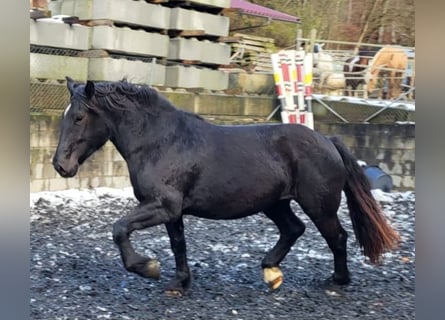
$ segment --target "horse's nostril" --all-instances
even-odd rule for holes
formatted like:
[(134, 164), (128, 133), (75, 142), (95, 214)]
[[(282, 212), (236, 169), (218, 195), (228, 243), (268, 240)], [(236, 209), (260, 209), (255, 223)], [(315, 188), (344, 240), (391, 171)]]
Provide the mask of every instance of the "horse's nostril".
[(53, 165), (56, 171), (63, 176), (66, 175), (66, 172), (63, 167), (59, 164), (55, 162), (54, 161)]

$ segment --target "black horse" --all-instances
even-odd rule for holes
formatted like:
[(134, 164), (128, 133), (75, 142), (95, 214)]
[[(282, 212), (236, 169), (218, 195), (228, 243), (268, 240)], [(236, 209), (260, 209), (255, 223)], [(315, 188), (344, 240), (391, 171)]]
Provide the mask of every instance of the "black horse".
[(353, 96), (359, 85), (365, 83), (364, 78), (364, 72), (366, 68), (365, 66), (359, 66), (360, 56), (355, 56), (347, 59), (344, 64), (343, 69), (345, 77), (345, 96)]
[(125, 268), (144, 277), (157, 278), (161, 275), (158, 261), (142, 256), (135, 252), (129, 239), (131, 232), (165, 223), (176, 262), (176, 274), (167, 287), (167, 293), (181, 295), (190, 284), (191, 276), (187, 260), (183, 221), (183, 215), (189, 214), (209, 219), (235, 219), (262, 212), (276, 224), (280, 233), (279, 240), (262, 261), (265, 280), (273, 290), (281, 285), (283, 278), (279, 265), (297, 239), (305, 231), (305, 225), (291, 210), (289, 203), (294, 198), (315, 224), (334, 254), (334, 282), (345, 285), (350, 279), (347, 263), (346, 233), (340, 224), (337, 215), (343, 189), (346, 195), (356, 237), (365, 254), (374, 264), (379, 261), (382, 253), (395, 247), (399, 240), (398, 235), (387, 223), (370, 191), (369, 183), (361, 167), (338, 139), (328, 138), (304, 126), (292, 124), (229, 126), (221, 126), (210, 124), (197, 115), (179, 110), (155, 90), (147, 86), (130, 84), (126, 81), (77, 84), (67, 77), (67, 85), (71, 95), (70, 104), (63, 114), (59, 142), (53, 161), (54, 167), (62, 177), (73, 177), (82, 163), (110, 139), (126, 161), (135, 196), (140, 202), (131, 214), (120, 219), (114, 224), (113, 238), (120, 251)]
[(367, 49), (365, 50), (361, 50), (358, 55), (348, 58), (345, 62), (343, 66), (343, 70), (345, 78), (345, 96), (353, 96), (359, 85), (365, 85), (365, 73), (368, 67), (370, 61), (377, 51), (374, 49)]

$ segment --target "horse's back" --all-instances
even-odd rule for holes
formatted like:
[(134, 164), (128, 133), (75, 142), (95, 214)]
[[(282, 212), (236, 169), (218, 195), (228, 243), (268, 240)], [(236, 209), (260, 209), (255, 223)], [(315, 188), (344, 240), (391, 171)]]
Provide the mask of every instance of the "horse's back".
[(402, 70), (406, 68), (408, 60), (408, 57), (406, 53), (405, 49), (397, 47), (384, 47), (379, 50), (374, 58), (372, 65), (373, 67), (377, 67), (384, 64), (387, 68), (393, 68)]
[(281, 125), (265, 125), (222, 127), (213, 127), (209, 137), (214, 145), (208, 150), (209, 154), (205, 157), (206, 162), (199, 165), (201, 169), (199, 177), (193, 187), (188, 192), (189, 197), (186, 204), (194, 214), (214, 218), (233, 218), (248, 215), (260, 211), (283, 198), (296, 198), (299, 189), (305, 186), (307, 190), (314, 190), (320, 186), (327, 188), (329, 183), (341, 173), (343, 169), (342, 160), (334, 145), (324, 136), (310, 129), (300, 125)]
[(302, 125), (296, 124), (268, 124), (264, 125), (253, 125), (230, 127), (224, 127), (220, 133), (215, 146), (217, 148), (220, 165), (224, 167), (230, 164), (234, 166), (241, 161), (251, 168), (256, 169), (258, 165), (262, 165), (266, 163), (271, 166), (277, 166), (291, 170), (306, 164), (311, 164), (314, 166), (319, 166), (321, 170), (325, 167), (342, 166), (343, 163), (339, 154), (335, 147), (329, 139), (323, 135)]

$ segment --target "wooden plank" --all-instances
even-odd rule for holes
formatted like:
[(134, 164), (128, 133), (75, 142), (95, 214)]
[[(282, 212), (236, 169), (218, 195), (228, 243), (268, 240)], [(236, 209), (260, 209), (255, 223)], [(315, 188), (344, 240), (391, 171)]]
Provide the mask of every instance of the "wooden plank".
[(257, 72), (262, 72), (273, 73), (273, 69), (272, 68), (268, 69), (270, 68), (265, 68), (257, 67), (258, 66), (254, 67), (254, 71)]
[(83, 25), (91, 27), (98, 26), (114, 26), (114, 21), (110, 19), (96, 19), (94, 20), (80, 20), (79, 23)]
[(98, 49), (94, 49), (92, 50), (88, 50), (80, 52), (79, 52), (78, 56), (80, 57), (91, 58), (101, 58), (108, 57), (111, 55), (107, 52), (109, 51)]
[(242, 44), (235, 44), (237, 43), (231, 45), (233, 46), (231, 47), (236, 48), (243, 48), (244, 50), (248, 50), (260, 52), (273, 52), (272, 50), (267, 48), (254, 46)]
[(43, 18), (50, 18), (51, 16), (51, 11), (38, 9), (34, 9), (30, 11), (30, 18), (35, 20)]
[(48, 8), (48, 1), (46, 0), (30, 0), (30, 8), (37, 8), (45, 10), (49, 9)]
[(230, 36), (220, 36), (222, 37), (218, 37), (217, 41), (219, 42), (228, 43), (239, 43), (240, 41), (240, 39), (236, 37)]
[(247, 40), (243, 39), (239, 41), (239, 43), (255, 46), (268, 48), (273, 47), (274, 47), (274, 45), (270, 43), (266, 42), (257, 41), (253, 40)]
[(273, 38), (269, 38), (257, 36), (245, 34), (237, 33), (232, 36), (237, 37), (238, 37), (241, 39), (246, 39), (259, 41), (264, 42), (274, 43), (274, 39)]
[(264, 52), (252, 51), (249, 51), (245, 52), (244, 56), (248, 56), (258, 58), (265, 58), (270, 59), (270, 52)]
[(182, 30), (179, 32), (179, 36), (201, 36), (206, 34), (205, 31), (206, 30)]
[(237, 13), (240, 10), (236, 8), (224, 8), (221, 12), (222, 15), (226, 16), (228, 15)]
[(79, 20), (78, 23), (82, 25), (90, 27), (100, 26), (119, 27), (117, 28), (125, 27), (141, 29), (148, 32), (156, 32), (162, 34), (167, 34), (167, 30), (150, 26), (137, 24), (133, 23), (118, 21), (110, 19), (95, 19), (91, 20)]

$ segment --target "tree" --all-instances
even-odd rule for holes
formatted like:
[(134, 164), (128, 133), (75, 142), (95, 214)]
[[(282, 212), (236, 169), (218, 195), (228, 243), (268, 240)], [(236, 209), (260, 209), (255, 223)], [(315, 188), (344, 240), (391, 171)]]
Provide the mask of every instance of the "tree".
[[(274, 38), (278, 47), (289, 47), (295, 44), (296, 30), (300, 28), (306, 38), (309, 34), (311, 29), (317, 29), (317, 38), (327, 40), (338, 40), (342, 41), (389, 44), (396, 44), (415, 47), (415, 26), (414, 21), (415, 13), (414, 0), (282, 0), (250, 0), (251, 2), (296, 16), (300, 17), (303, 22), (299, 25), (275, 21), (264, 27), (249, 29), (242, 32)], [(235, 25), (258, 24), (259, 18), (249, 18), (244, 22), (245, 17), (236, 16), (231, 19), (231, 24)]]

